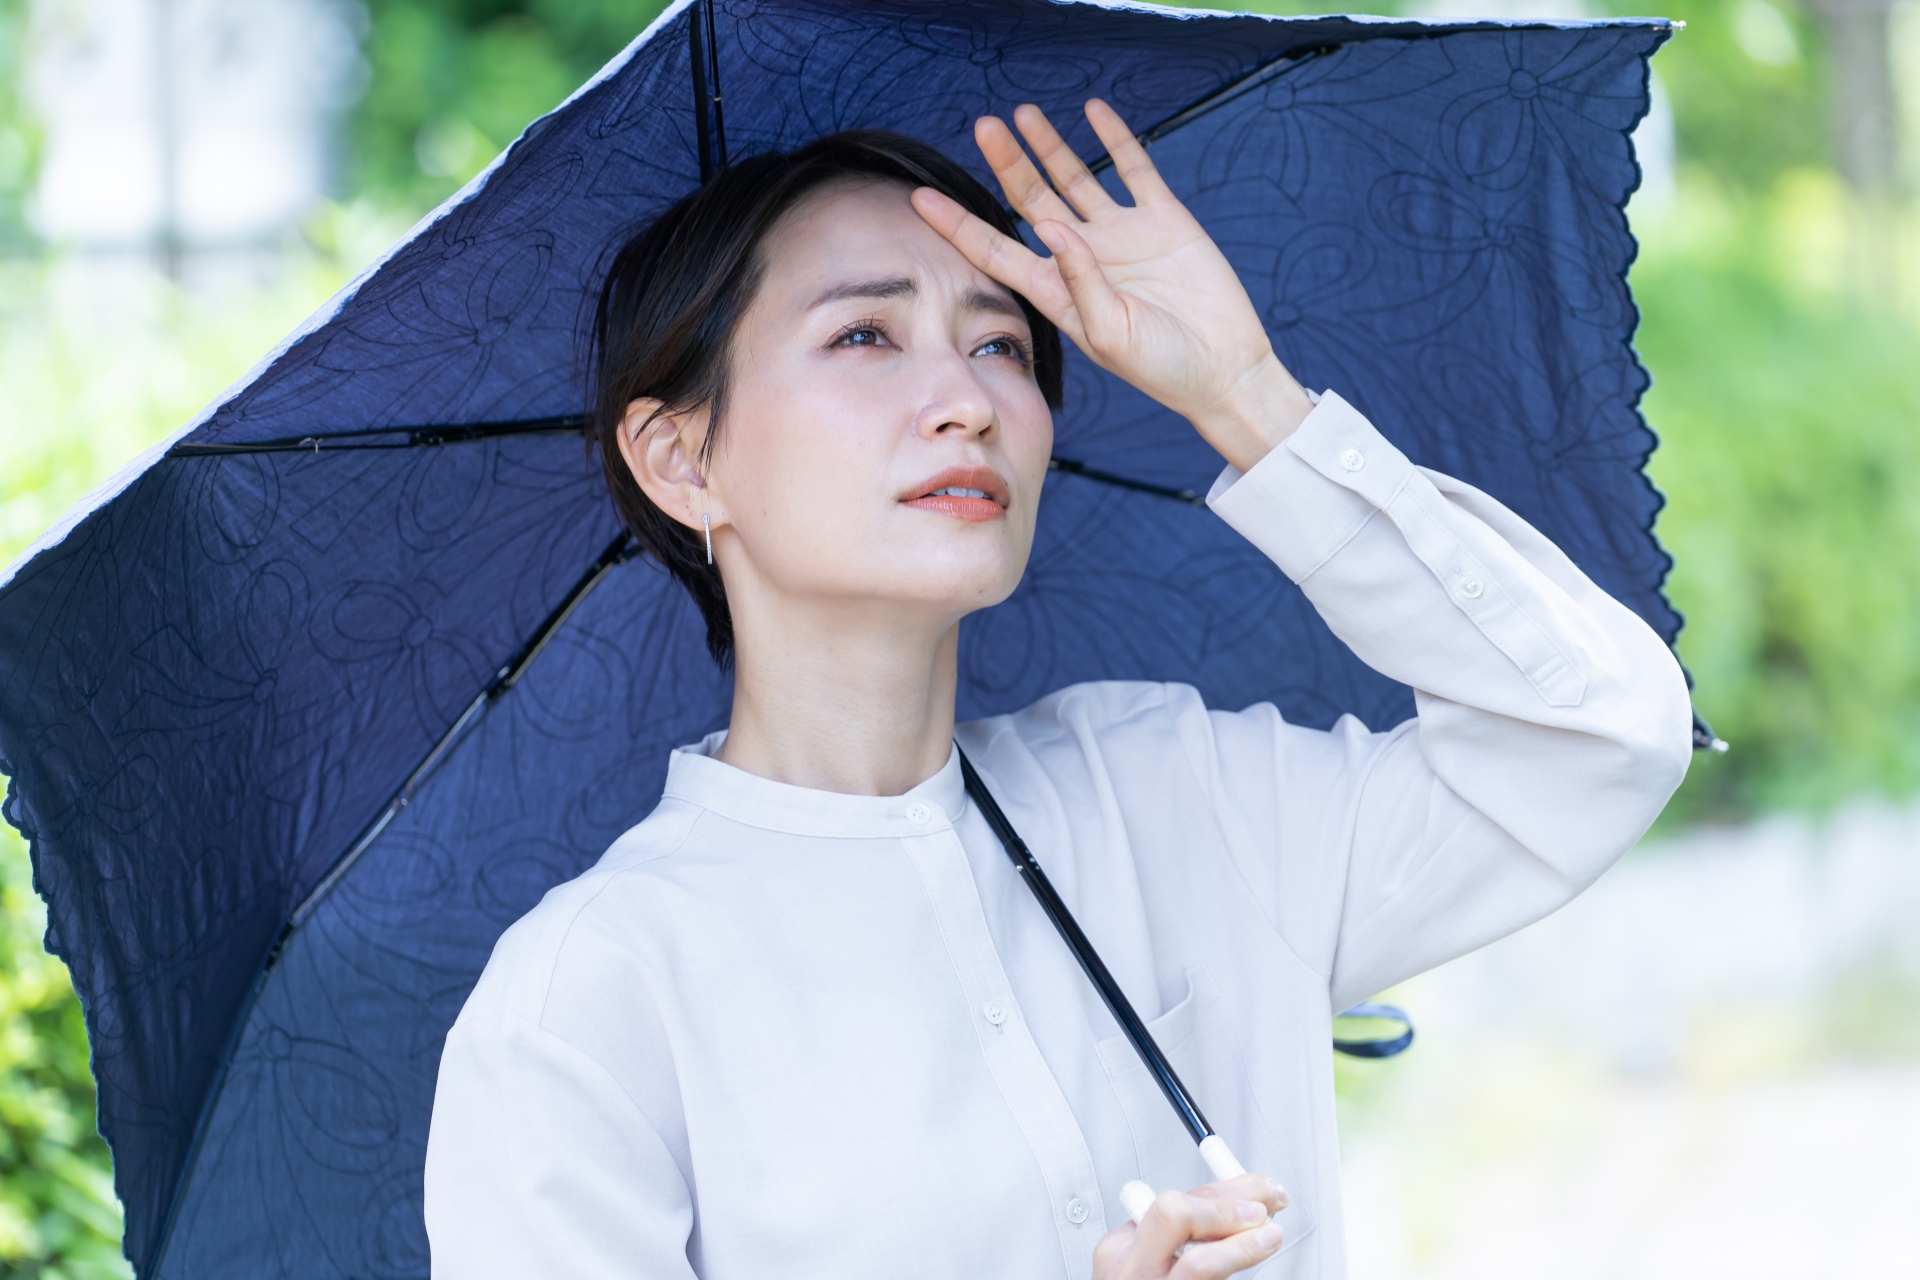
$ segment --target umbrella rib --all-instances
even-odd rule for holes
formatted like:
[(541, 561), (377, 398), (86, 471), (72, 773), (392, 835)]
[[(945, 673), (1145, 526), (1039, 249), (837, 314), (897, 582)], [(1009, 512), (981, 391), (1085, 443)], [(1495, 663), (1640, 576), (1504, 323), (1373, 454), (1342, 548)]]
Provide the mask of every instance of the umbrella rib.
[(705, 185), (718, 170), (726, 168), (728, 163), (724, 129), (716, 34), (712, 0), (699, 0), (696, 11), (688, 15), (690, 64), (695, 110), (696, 137), (699, 154), (701, 184)]
[(167, 1252), (181, 1206), (180, 1194), (199, 1158), (212, 1109), (220, 1096), (246, 1023), (286, 942), (408, 803), (486, 706), (512, 688), (586, 596), (613, 569), (633, 558), (640, 550), (624, 530), (606, 548), (512, 658), (501, 666), (448, 730), (436, 742), (371, 823), (294, 910), (269, 949), (256, 974), (244, 1007), (239, 1013), (199, 1113), (185, 1159), (147, 1262), (154, 1268)]
[[(584, 434), (587, 426), (584, 416), (575, 414), (531, 419), (448, 425), (376, 427), (350, 430), (324, 435), (289, 436), (239, 444), (181, 442), (167, 451), (167, 458), (208, 457), (268, 453), (382, 449), (400, 449), (485, 441), (507, 437), (542, 434)], [(379, 442), (372, 439), (385, 436), (405, 438)]]
[[(178, 444), (168, 451), (169, 458), (225, 457), (250, 454), (387, 450), (487, 441), (526, 435), (585, 433), (587, 423), (580, 414), (537, 419), (425, 427), (367, 428), (324, 436), (285, 437), (242, 444)], [(1205, 499), (1194, 491), (1127, 477), (1056, 455), (1049, 460), (1049, 470), (1076, 475), (1102, 484), (1179, 501), (1195, 507), (1205, 507)], [(373, 441), (372, 437), (404, 435), (404, 439)]]
[[(1136, 136), (1142, 147), (1148, 147), (1190, 124), (1314, 58), (1337, 50), (1341, 45), (1329, 44), (1289, 50), (1257, 66), (1253, 70), (1162, 120)], [(1096, 175), (1112, 168), (1115, 163), (1110, 153), (1105, 153), (1087, 164), (1089, 171)]]
[(320, 903), (403, 810), (487, 706), (513, 688), (564, 623), (609, 572), (633, 557), (639, 550), (624, 531), (613, 540), (511, 659), (501, 666), (392, 795), (376, 817), (292, 912), (269, 954), (266, 967), (271, 968), (287, 938), (312, 915)]
[(1107, 485), (1176, 500), (1195, 507), (1206, 506), (1204, 497), (1192, 491), (1129, 478), (1091, 467), (1077, 460), (1054, 456), (1049, 460), (1049, 470), (1080, 476)]

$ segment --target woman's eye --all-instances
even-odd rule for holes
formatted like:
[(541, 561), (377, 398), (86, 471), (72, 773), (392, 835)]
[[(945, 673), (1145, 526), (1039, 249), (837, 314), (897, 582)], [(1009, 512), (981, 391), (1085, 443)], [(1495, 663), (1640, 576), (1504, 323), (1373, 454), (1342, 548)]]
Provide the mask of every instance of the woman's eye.
[(885, 345), (885, 336), (877, 327), (864, 326), (844, 332), (838, 341), (843, 345), (870, 347), (877, 347)]
[(1027, 358), (1027, 353), (1024, 347), (1014, 339), (1002, 337), (990, 340), (979, 347), (976, 353), (982, 355), (1008, 357), (1025, 362)]

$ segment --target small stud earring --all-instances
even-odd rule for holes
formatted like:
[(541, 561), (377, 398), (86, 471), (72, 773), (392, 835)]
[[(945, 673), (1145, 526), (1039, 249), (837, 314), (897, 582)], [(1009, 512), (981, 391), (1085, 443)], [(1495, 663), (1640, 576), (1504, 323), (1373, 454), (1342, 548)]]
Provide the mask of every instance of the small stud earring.
[(703, 513), (703, 527), (705, 535), (706, 561), (709, 566), (714, 563), (710, 520), (710, 516)]

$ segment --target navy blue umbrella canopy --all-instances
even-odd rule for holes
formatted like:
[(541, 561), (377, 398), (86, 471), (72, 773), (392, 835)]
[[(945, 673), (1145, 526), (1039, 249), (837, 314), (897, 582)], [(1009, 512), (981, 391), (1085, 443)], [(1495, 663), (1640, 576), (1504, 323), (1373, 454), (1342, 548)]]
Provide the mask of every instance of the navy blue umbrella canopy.
[[(706, 657), (698, 614), (653, 563), (630, 556), (580, 429), (579, 333), (612, 248), (723, 161), (850, 127), (894, 128), (933, 141), (992, 181), (969, 143), (974, 117), (1037, 101), (1088, 157), (1100, 154), (1079, 106), (1099, 94), (1153, 138), (1152, 156), (1240, 270), (1284, 360), (1308, 386), (1339, 389), (1415, 460), (1476, 483), (1521, 513), (1671, 642), (1680, 621), (1659, 593), (1668, 562), (1649, 533), (1660, 499), (1640, 470), (1654, 442), (1634, 408), (1647, 380), (1628, 346), (1636, 316), (1623, 277), (1635, 250), (1621, 206), (1639, 180), (1628, 133), (1647, 108), (1647, 59), (1669, 34), (1663, 22), (1498, 25), (1204, 16), (1030, 0), (720, 0), (674, 10), (196, 422), (49, 535), (0, 588), (0, 766), (13, 777), (5, 813), (31, 840), (53, 949), (70, 963), (85, 1010), (131, 1256), (143, 1277), (426, 1276), (420, 1171), (442, 1038), (503, 929), (655, 805), (670, 749), (725, 723), (730, 686)], [(1190, 427), (1073, 355), (1031, 570), (1014, 597), (964, 628), (961, 716), (1007, 711), (1075, 680), (1140, 677), (1190, 682), (1219, 707), (1271, 699), (1295, 722), (1324, 726), (1348, 711), (1379, 729), (1412, 714), (1411, 692), (1360, 665), (1278, 570), (1180, 492), (1204, 492), (1221, 464)]]

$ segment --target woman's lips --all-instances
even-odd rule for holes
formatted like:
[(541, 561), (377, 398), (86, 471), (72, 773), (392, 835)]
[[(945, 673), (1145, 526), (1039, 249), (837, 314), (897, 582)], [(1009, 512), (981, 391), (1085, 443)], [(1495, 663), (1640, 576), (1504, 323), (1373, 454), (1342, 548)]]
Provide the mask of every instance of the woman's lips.
[(918, 496), (903, 500), (903, 505), (933, 511), (969, 522), (988, 521), (1004, 517), (1008, 498), (1004, 483), (996, 473), (984, 468), (949, 469), (933, 477), (920, 488)]
[(907, 501), (904, 505), (938, 512), (968, 521), (983, 521), (1001, 518), (1005, 515), (1004, 509), (997, 503), (983, 496), (967, 496), (951, 493), (936, 493)]

